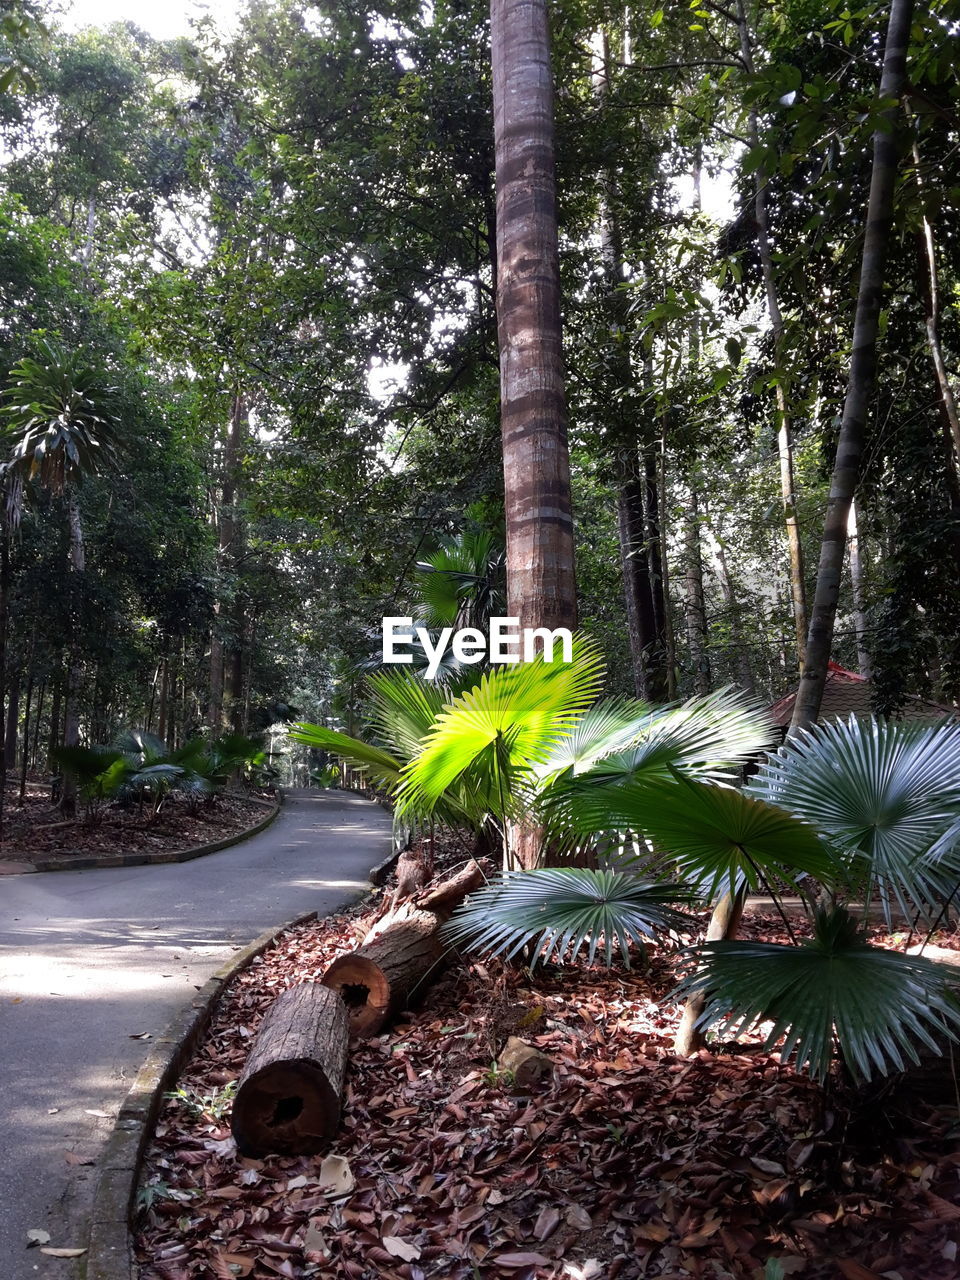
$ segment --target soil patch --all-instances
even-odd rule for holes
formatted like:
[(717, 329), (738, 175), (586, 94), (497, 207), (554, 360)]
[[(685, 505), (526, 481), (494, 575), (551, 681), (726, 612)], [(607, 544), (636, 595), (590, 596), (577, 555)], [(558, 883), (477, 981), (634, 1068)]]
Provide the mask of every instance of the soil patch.
[(247, 796), (229, 794), (219, 797), (211, 804), (192, 805), (185, 798), (175, 794), (168, 797), (158, 818), (151, 821), (148, 809), (142, 814), (135, 805), (127, 809), (112, 807), (93, 824), (80, 818), (66, 823), (60, 810), (51, 803), (49, 787), (37, 782), (29, 784), (22, 809), (17, 806), (16, 791), (7, 793), (0, 853), (0, 862), (34, 863), (39, 859), (61, 861), (65, 867), (78, 858), (107, 857), (129, 854), (176, 853), (238, 834), (261, 821), (267, 811), (263, 801), (273, 799), (269, 792)]

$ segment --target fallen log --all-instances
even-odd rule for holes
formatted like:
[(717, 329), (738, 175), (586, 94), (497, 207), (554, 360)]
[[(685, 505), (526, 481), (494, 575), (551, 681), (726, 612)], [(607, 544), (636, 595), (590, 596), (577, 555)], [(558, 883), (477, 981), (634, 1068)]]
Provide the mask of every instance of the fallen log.
[(288, 989), (269, 1008), (255, 1038), (240, 1080), (232, 1111), (231, 1129), (239, 1152), (246, 1156), (314, 1154), (323, 1148), (338, 1129), (348, 1046), (348, 1012), (333, 990), (318, 983), (306, 983)]
[(446, 952), (439, 934), (442, 926), (466, 895), (484, 882), (489, 870), (477, 862), (471, 862), (454, 876), (432, 888), (428, 888), (374, 924), (361, 947), (335, 960), (323, 975), (322, 982), (340, 995), (347, 1010), (351, 1035), (372, 1037), (405, 1007), (413, 995), (440, 972)]

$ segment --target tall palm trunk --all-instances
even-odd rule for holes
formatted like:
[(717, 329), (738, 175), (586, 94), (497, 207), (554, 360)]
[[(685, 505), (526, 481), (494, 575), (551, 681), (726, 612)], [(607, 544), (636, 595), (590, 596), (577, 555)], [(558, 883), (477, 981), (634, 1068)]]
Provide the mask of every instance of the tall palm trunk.
[[(789, 556), (791, 599), (799, 667), (804, 664), (808, 622), (803, 552), (796, 507), (791, 417), (785, 382), (786, 335), (771, 245), (767, 189), (768, 179), (761, 166), (755, 174), (754, 205), (758, 249), (767, 308), (774, 344), (774, 361), (776, 376), (776, 414), (778, 430), (778, 456), (780, 469), (781, 493)], [(742, 61), (748, 74), (754, 74), (753, 50), (744, 0), (737, 0), (737, 24)], [(756, 150), (760, 143), (757, 111), (752, 108), (748, 115), (748, 136), (751, 146)]]
[[(222, 576), (229, 573), (235, 578), (239, 552), (240, 523), (236, 510), (244, 440), (248, 416), (248, 404), (245, 396), (238, 392), (233, 396), (229, 426), (224, 453), (220, 503), (217, 518), (218, 550), (218, 572)], [(223, 601), (219, 597), (214, 604), (214, 625), (211, 635), (210, 660), (210, 696), (208, 708), (208, 723), (212, 730), (219, 730), (226, 722), (224, 699), (227, 670), (225, 645), (221, 630), (223, 611)], [(236, 638), (230, 652), (242, 642)]]
[[(577, 618), (572, 509), (562, 355), (558, 245), (554, 160), (553, 96), (546, 0), (491, 0), (491, 33), (496, 161), (497, 309), (506, 526), (508, 611), (524, 627), (575, 627)], [(534, 866), (541, 856), (541, 832), (526, 824), (513, 833), (511, 855), (522, 867)]]
[(893, 224), (895, 190), (899, 166), (900, 99), (906, 82), (906, 63), (914, 0), (892, 0), (878, 97), (881, 101), (894, 103), (883, 112), (883, 122), (873, 135), (873, 160), (850, 366), (824, 527), (814, 601), (809, 624), (806, 660), (794, 708), (791, 730), (812, 725), (818, 717), (831, 653), (846, 541), (848, 515), (858, 482), (868, 414), (875, 381), (877, 343), (886, 254)]
[(554, 154), (553, 97), (546, 0), (492, 0), (491, 21), (497, 197), (497, 309), (500, 356), (501, 412), (506, 514), (508, 607), (523, 627), (576, 626), (573, 527), (562, 358)]

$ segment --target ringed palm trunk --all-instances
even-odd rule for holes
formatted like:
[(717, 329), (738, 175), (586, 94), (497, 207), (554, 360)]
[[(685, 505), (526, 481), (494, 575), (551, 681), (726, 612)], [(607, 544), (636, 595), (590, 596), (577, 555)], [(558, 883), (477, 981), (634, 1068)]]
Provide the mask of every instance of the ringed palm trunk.
[(895, 103), (883, 112), (882, 124), (873, 135), (873, 160), (850, 366), (823, 533), (814, 600), (810, 618), (806, 656), (790, 730), (812, 726), (819, 714), (831, 652), (847, 534), (847, 520), (858, 482), (870, 401), (874, 390), (877, 346), (886, 254), (893, 224), (895, 191), (899, 166), (900, 99), (906, 83), (906, 63), (914, 0), (892, 0), (879, 91), (880, 100)]
[[(491, 0), (491, 30), (496, 162), (497, 301), (507, 553), (507, 609), (522, 627), (576, 627), (573, 527), (562, 356), (554, 151), (553, 96), (546, 0)], [(522, 824), (513, 843), (513, 855), (522, 866), (534, 866), (540, 855), (540, 832)]]

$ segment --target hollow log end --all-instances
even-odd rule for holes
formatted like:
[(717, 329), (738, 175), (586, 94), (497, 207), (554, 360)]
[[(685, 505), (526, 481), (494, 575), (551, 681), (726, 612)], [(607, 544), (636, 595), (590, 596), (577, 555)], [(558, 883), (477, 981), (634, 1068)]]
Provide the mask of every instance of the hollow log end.
[(340, 1118), (340, 1100), (323, 1073), (309, 1061), (285, 1061), (267, 1066), (242, 1083), (233, 1105), (232, 1130), (240, 1155), (255, 1156), (270, 1153), (285, 1155), (312, 1155), (322, 1150), (336, 1133)]
[(338, 993), (347, 1011), (350, 1035), (362, 1038), (372, 1037), (380, 1031), (387, 1017), (391, 994), (388, 980), (377, 964), (355, 951), (334, 961), (322, 978), (323, 984)]

